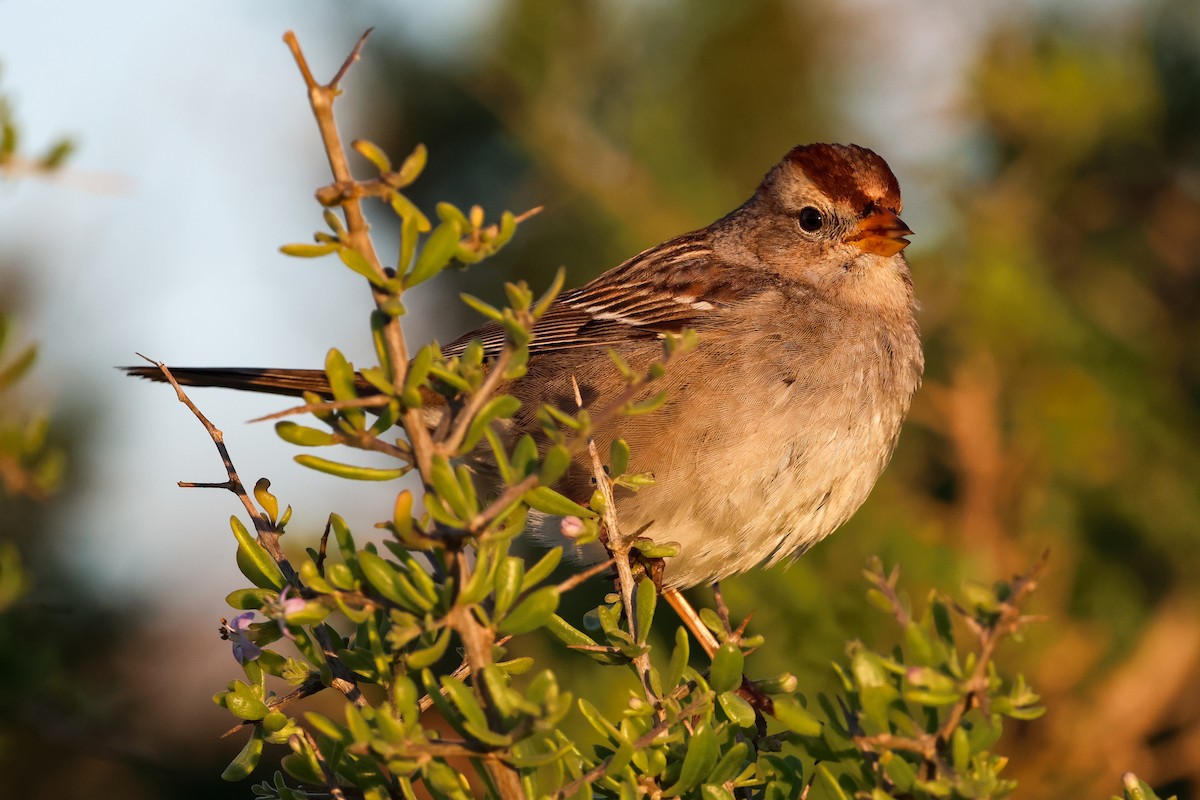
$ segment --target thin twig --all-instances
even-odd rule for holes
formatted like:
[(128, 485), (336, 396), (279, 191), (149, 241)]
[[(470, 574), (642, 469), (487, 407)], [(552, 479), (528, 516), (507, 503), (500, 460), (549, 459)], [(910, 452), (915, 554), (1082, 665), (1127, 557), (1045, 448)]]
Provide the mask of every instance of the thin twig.
[(560, 594), (571, 590), (588, 579), (609, 569), (614, 565), (615, 561), (611, 558), (590, 567), (583, 571), (574, 574), (560, 583), (557, 588)]
[(371, 408), (385, 406), (391, 402), (393, 398), (380, 394), (376, 394), (347, 400), (335, 400), (304, 404), (248, 420), (248, 424), (274, 420), (290, 416), (324, 411), (357, 408)]
[(311, 749), (317, 762), (321, 769), (327, 786), (332, 796), (338, 800), (345, 800), (345, 796), (341, 788), (337, 785), (336, 777), (330, 768), (315, 739), (309, 731), (302, 728), (301, 733)]
[[(604, 521), (608, 537), (607, 545), (613, 556), (630, 634), (638, 644), (644, 643), (648, 632), (640, 629), (639, 618), (634, 605), (634, 594), (635, 582), (629, 562), (629, 555), (633, 539), (622, 535), (619, 526), (612, 480), (605, 470), (593, 438), (588, 436), (587, 447), (591, 460), (596, 485), (605, 500)], [(653, 705), (658, 704), (658, 699), (651, 682), (651, 665), (648, 651), (643, 649), (632, 661), (647, 700)], [(583, 403), (579, 385), (573, 374), (571, 380), (577, 406), (582, 409)]]
[(478, 412), (490, 398), (503, 379), (503, 375), (513, 355), (513, 348), (507, 344), (502, 349), (495, 361), (489, 368), (489, 372), (479, 390), (473, 393), (464, 408), (459, 412), (453, 429), (443, 442), (439, 442), (439, 448), (443, 456), (449, 458), (456, 454)]
[[(285, 695), (275, 697), (265, 703), (270, 710), (280, 710), (295, 701), (312, 695), (319, 692), (325, 688), (318, 673), (313, 673), (302, 684), (292, 691)], [(246, 720), (224, 732), (219, 738), (225, 738), (249, 726), (257, 724), (257, 720)]]
[[(304, 587), (295, 570), (285, 556), (279, 543), (280, 534), (271, 521), (254, 507), (239, 477), (223, 440), (223, 434), (197, 407), (176, 380), (168, 367), (139, 353), (140, 357), (155, 365), (175, 389), (178, 399), (188, 407), (205, 428), (217, 449), (227, 472), (228, 482), (217, 484), (192, 484), (198, 486), (208, 486), (224, 488), (235, 494), (242, 502), (255, 526), (258, 541), (278, 565), (285, 580), (299, 591), (303, 592)], [(326, 657), (332, 676), (330, 684), (358, 706), (365, 706), (367, 701), (358, 688), (353, 675), (338, 658), (328, 632), (318, 625), (313, 632)]]

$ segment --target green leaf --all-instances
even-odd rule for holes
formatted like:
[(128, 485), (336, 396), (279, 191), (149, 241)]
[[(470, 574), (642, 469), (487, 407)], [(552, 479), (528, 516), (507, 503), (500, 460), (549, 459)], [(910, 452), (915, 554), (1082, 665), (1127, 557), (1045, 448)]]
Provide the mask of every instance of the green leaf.
[(755, 687), (767, 695), (782, 694), (790, 694), (796, 690), (798, 683), (797, 678), (792, 673), (787, 672), (765, 679), (755, 679)]
[(619, 730), (610, 722), (604, 716), (594, 705), (584, 698), (578, 699), (578, 705), (585, 719), (593, 728), (598, 733), (613, 743), (618, 745), (626, 740)]
[(466, 453), (474, 449), (484, 434), (486, 428), (494, 421), (498, 419), (509, 419), (521, 408), (521, 401), (511, 395), (499, 395), (486, 402), (470, 423), (462, 445), (459, 449), (459, 453)]
[(824, 763), (816, 765), (815, 772), (816, 777), (820, 780), (821, 784), (825, 789), (828, 796), (837, 800), (851, 800), (850, 796), (844, 791), (833, 774)]
[(523, 499), (531, 508), (553, 516), (577, 516), (583, 518), (592, 517), (596, 515), (584, 507), (548, 487), (538, 486), (524, 494)]
[(524, 565), (521, 558), (513, 556), (507, 556), (502, 559), (496, 571), (494, 583), (495, 598), (494, 603), (494, 614), (497, 620), (506, 614), (520, 593), (524, 575)]
[(387, 469), (364, 467), (345, 464), (307, 454), (294, 455), (294, 462), (318, 471), (351, 480), (385, 481), (400, 478), (409, 471), (408, 467)]
[(424, 669), (431, 666), (443, 657), (447, 650), (451, 637), (449, 628), (443, 628), (433, 643), (427, 647), (413, 651), (405, 657), (406, 662), (410, 669)]
[(448, 460), (440, 455), (435, 455), (432, 459), (432, 465), (430, 478), (434, 489), (439, 499), (443, 501), (459, 519), (468, 519), (472, 514), (472, 510), (468, 507), (467, 499), (459, 482)]
[(405, 276), (404, 282), (405, 288), (411, 288), (431, 278), (448, 264), (461, 238), (463, 228), (455, 221), (442, 221), (429, 236), (417, 258), (412, 270)]
[(411, 610), (423, 612), (432, 610), (435, 603), (417, 589), (406, 575), (402, 574), (377, 554), (365, 549), (358, 551), (357, 560), (365, 578), (383, 597)]
[(256, 499), (260, 506), (266, 513), (269, 520), (274, 524), (278, 516), (278, 502), (276, 497), (268, 491), (271, 484), (267, 478), (261, 478), (256, 482), (253, 492)]
[(531, 309), (532, 316), (536, 319), (540, 319), (553, 303), (565, 284), (566, 276), (566, 272), (565, 268), (560, 267), (556, 272), (555, 276), (550, 286), (538, 301)]
[(338, 249), (338, 245), (333, 243), (310, 244), (306, 243), (295, 243), (284, 245), (279, 248), (282, 253), (293, 257), (308, 258), (322, 257), (331, 253)]
[(284, 587), (285, 581), (278, 565), (257, 540), (245, 527), (236, 516), (231, 516), (230, 524), (238, 544), (236, 561), (242, 574), (256, 586), (261, 588), (280, 590)]
[(330, 432), (308, 427), (289, 421), (276, 422), (275, 429), (278, 436), (285, 441), (295, 445), (309, 447), (333, 445), (337, 443), (334, 437)]
[(665, 678), (664, 688), (668, 691), (679, 685), (683, 678), (689, 659), (689, 640), (687, 632), (682, 626), (676, 629), (675, 644)]
[(471, 690), (460, 680), (451, 676), (442, 676), (440, 682), (443, 690), (450, 701), (457, 709), (464, 719), (482, 729), (488, 729), (488, 724), (486, 714)]
[(561, 444), (557, 444), (550, 447), (543, 458), (539, 478), (540, 483), (544, 486), (551, 486), (565, 474), (570, 464), (571, 458), (570, 452), (567, 447)]
[(656, 605), (657, 591), (653, 581), (647, 577), (643, 577), (637, 586), (634, 601), (637, 624), (636, 639), (637, 643), (642, 644), (646, 642), (652, 623)]
[(236, 680), (231, 683), (231, 690), (220, 695), (221, 704), (239, 719), (252, 721), (262, 719), (271, 711), (255, 693), (253, 688), (244, 682)]
[(502, 321), (504, 317), (502, 312), (497, 308), (474, 296), (464, 293), (460, 293), (459, 297), (468, 306), (486, 318), (496, 322)]
[(749, 746), (744, 742), (737, 742), (725, 752), (705, 780), (709, 784), (722, 784), (737, 777), (746, 769), (749, 752)]
[(598, 645), (596, 641), (583, 632), (568, 623), (555, 613), (547, 622), (546, 629), (561, 642), (569, 647), (592, 647)]
[(357, 139), (351, 142), (351, 147), (357, 152), (377, 167), (380, 172), (390, 172), (392, 168), (391, 161), (384, 151), (372, 142), (361, 139)]
[(528, 632), (546, 624), (554, 614), (558, 606), (559, 598), (557, 587), (550, 586), (537, 590), (525, 597), (499, 624), (497, 629), (501, 634), (514, 635)]
[(776, 697), (774, 701), (774, 716), (788, 729), (803, 736), (815, 737), (821, 734), (822, 726), (819, 720), (792, 698), (786, 697)]
[(271, 589), (258, 588), (254, 589), (241, 589), (233, 591), (226, 596), (226, 602), (231, 608), (242, 610), (257, 610), (266, 602), (276, 597), (277, 593)]
[(727, 718), (736, 725), (743, 728), (749, 728), (754, 726), (756, 722), (756, 714), (752, 705), (734, 691), (729, 691), (719, 694), (718, 699), (719, 703)]
[(630, 450), (627, 443), (623, 438), (614, 439), (610, 447), (610, 460), (609, 465), (611, 477), (615, 478), (624, 474), (628, 469), (630, 454)]
[(521, 590), (526, 591), (549, 577), (561, 561), (563, 553), (562, 547), (556, 547), (547, 551), (537, 563), (526, 571), (521, 584)]
[(624, 411), (624, 416), (636, 416), (653, 412), (661, 408), (665, 403), (667, 399), (667, 392), (661, 391), (644, 400), (628, 405)]
[(399, 189), (415, 181), (424, 169), (427, 162), (428, 152), (424, 144), (418, 143), (410, 155), (404, 161), (396, 172), (394, 183)]
[(490, 593), (493, 586), (492, 578), (497, 564), (494, 548), (481, 548), (477, 553), (474, 569), (468, 581), (462, 588), (457, 599), (457, 603), (467, 605), (481, 603)]
[(258, 764), (263, 751), (263, 732), (261, 728), (256, 727), (246, 744), (236, 757), (230, 763), (221, 774), (222, 779), (229, 782), (239, 781), (249, 777)]
[(744, 655), (738, 645), (732, 642), (727, 642), (718, 648), (713, 657), (711, 668), (709, 674), (709, 682), (712, 689), (718, 693), (732, 691), (741, 685), (744, 663)]
[(343, 264), (356, 273), (367, 279), (372, 285), (381, 288), (386, 288), (387, 279), (375, 269), (363, 254), (357, 250), (346, 246), (339, 246), (336, 251)]
[(693, 734), (687, 741), (688, 745), (679, 776), (676, 782), (664, 791), (664, 796), (677, 796), (694, 788), (704, 781), (712, 771), (717, 762), (719, 753), (716, 734), (712, 726), (702, 721), (695, 729)]

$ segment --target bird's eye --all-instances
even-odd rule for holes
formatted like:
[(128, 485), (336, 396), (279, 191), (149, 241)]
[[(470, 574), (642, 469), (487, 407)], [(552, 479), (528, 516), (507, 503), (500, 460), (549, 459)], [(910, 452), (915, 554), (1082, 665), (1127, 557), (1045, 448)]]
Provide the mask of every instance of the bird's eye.
[(811, 233), (815, 232), (823, 226), (824, 222), (823, 214), (815, 208), (810, 206), (806, 206), (799, 211), (798, 218), (798, 222), (802, 230)]

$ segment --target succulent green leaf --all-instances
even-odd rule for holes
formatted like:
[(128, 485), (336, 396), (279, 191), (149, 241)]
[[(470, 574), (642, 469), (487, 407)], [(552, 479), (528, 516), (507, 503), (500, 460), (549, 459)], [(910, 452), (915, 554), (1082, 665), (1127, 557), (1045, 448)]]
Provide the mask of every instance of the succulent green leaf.
[(549, 586), (535, 591), (524, 598), (498, 625), (498, 631), (503, 634), (514, 635), (528, 632), (546, 624), (554, 614), (558, 606), (559, 598), (557, 587)]
[(376, 270), (362, 253), (352, 248), (345, 246), (338, 246), (336, 251), (343, 264), (354, 272), (365, 278), (373, 285), (379, 288), (386, 288), (386, 277)]
[(774, 701), (775, 716), (787, 729), (804, 736), (819, 736), (822, 730), (822, 726), (819, 720), (792, 698), (786, 697), (776, 697)]
[(301, 454), (294, 457), (295, 462), (314, 470), (346, 479), (372, 481), (384, 481), (393, 480), (401, 477), (409, 471), (408, 467), (393, 468), (389, 469), (357, 466), (337, 462), (307, 454)]
[(644, 644), (651, 628), (657, 600), (657, 589), (653, 581), (644, 576), (637, 585), (634, 601), (637, 622), (636, 641), (640, 644)]
[(285, 581), (278, 565), (257, 540), (245, 527), (236, 516), (231, 516), (230, 524), (238, 544), (237, 555), (237, 562), (242, 574), (256, 586), (261, 588), (279, 590), (284, 587)]
[(624, 474), (628, 469), (630, 454), (630, 449), (627, 443), (624, 439), (618, 438), (614, 439), (610, 447), (610, 458), (609, 463), (610, 475), (614, 478), (618, 477)]
[(499, 395), (487, 401), (472, 420), (462, 445), (459, 450), (463, 453), (473, 450), (483, 436), (486, 428), (494, 421), (498, 419), (509, 419), (521, 408), (521, 401), (511, 395)]
[(555, 613), (550, 618), (546, 625), (548, 631), (561, 642), (569, 647), (592, 647), (597, 646), (597, 642), (585, 633), (571, 625)]
[(443, 221), (430, 234), (417, 258), (412, 270), (405, 276), (404, 283), (406, 288), (411, 288), (432, 277), (448, 265), (461, 238), (463, 229), (457, 222)]
[(258, 588), (254, 589), (241, 589), (233, 591), (226, 596), (226, 602), (231, 608), (242, 610), (257, 610), (265, 603), (275, 597), (277, 593), (271, 589)]
[(749, 746), (744, 742), (737, 742), (722, 755), (716, 765), (705, 779), (707, 784), (722, 784), (736, 778), (745, 770), (749, 752)]
[(565, 474), (570, 464), (571, 458), (570, 452), (567, 447), (561, 444), (555, 444), (548, 449), (543, 459), (539, 477), (540, 483), (545, 486), (551, 486)]
[(498, 322), (503, 321), (503, 314), (499, 309), (472, 295), (464, 293), (460, 293), (459, 297), (464, 303), (481, 315), (488, 319)]
[(261, 508), (266, 512), (268, 518), (273, 524), (278, 517), (278, 502), (276, 497), (269, 492), (270, 480), (264, 477), (257, 481), (253, 490), (254, 495)]
[(756, 718), (754, 708), (749, 702), (733, 691), (721, 692), (718, 697), (718, 701), (727, 718), (736, 725), (743, 728), (749, 728), (755, 726)]
[(351, 147), (357, 152), (372, 163), (382, 173), (391, 171), (392, 167), (390, 159), (384, 151), (372, 142), (361, 139), (357, 139), (351, 142)]
[(518, 596), (521, 590), (524, 574), (524, 564), (521, 558), (514, 556), (507, 556), (500, 561), (496, 572), (494, 586), (495, 597), (494, 604), (494, 613), (496, 618), (500, 618), (507, 613)]
[(531, 508), (553, 516), (567, 516), (571, 515), (583, 518), (596, 516), (592, 512), (548, 487), (538, 486), (524, 494), (523, 499)]
[(556, 547), (547, 551), (540, 560), (526, 571), (521, 584), (521, 591), (527, 591), (548, 578), (561, 561), (563, 553), (562, 547)]
[(338, 249), (338, 245), (331, 243), (295, 243), (284, 245), (279, 248), (282, 253), (293, 257), (308, 258), (322, 257), (331, 253)]
[(416, 180), (424, 169), (428, 158), (428, 151), (424, 144), (418, 143), (412, 152), (404, 161), (396, 172), (393, 184), (400, 188), (410, 184)]
[(256, 727), (246, 744), (220, 775), (222, 779), (230, 782), (239, 781), (249, 777), (260, 761), (263, 750), (263, 732), (261, 728)]
[(221, 695), (222, 705), (226, 708), (236, 717), (242, 720), (260, 720), (268, 714), (270, 710), (257, 695), (252, 687), (244, 682), (235, 680), (231, 684), (231, 690)]
[(713, 727), (704, 721), (695, 727), (692, 737), (688, 738), (687, 747), (678, 780), (662, 793), (668, 797), (680, 795), (696, 787), (706, 779), (716, 765), (719, 755), (717, 737)]
[(741, 683), (744, 664), (744, 655), (738, 645), (732, 642), (727, 642), (718, 648), (713, 657), (711, 668), (709, 674), (709, 682), (712, 689), (718, 693), (735, 690)]
[(675, 644), (672, 652), (667, 672), (664, 677), (665, 682), (664, 689), (671, 690), (681, 683), (689, 661), (689, 638), (687, 632), (682, 626), (676, 629)]

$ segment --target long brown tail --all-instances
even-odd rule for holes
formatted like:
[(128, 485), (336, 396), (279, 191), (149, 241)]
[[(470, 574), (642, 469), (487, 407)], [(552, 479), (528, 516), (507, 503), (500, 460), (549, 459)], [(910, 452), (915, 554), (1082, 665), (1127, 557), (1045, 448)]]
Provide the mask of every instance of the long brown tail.
[[(327, 397), (332, 395), (325, 371), (312, 369), (233, 368), (215, 367), (170, 367), (171, 373), (181, 385), (192, 386), (229, 388), (239, 390), (301, 397), (304, 392), (313, 392)], [(151, 366), (121, 367), (127, 374), (148, 379), (157, 382), (168, 382), (158, 368)], [(360, 376), (356, 376), (356, 386), (361, 397), (378, 391)]]

